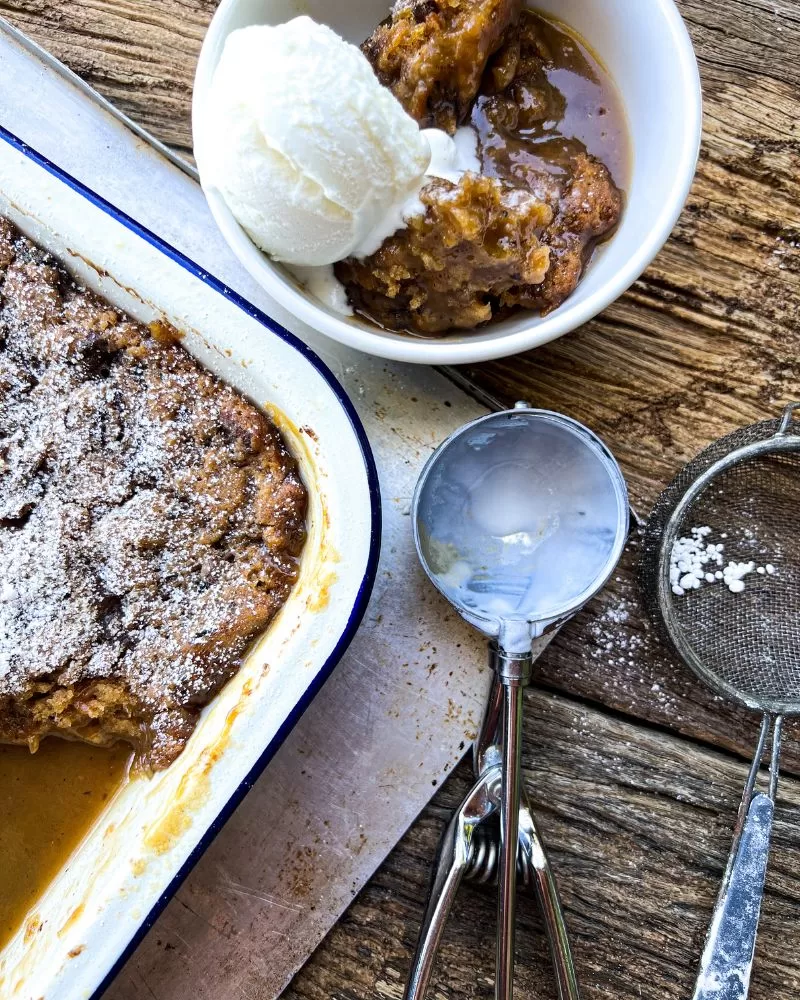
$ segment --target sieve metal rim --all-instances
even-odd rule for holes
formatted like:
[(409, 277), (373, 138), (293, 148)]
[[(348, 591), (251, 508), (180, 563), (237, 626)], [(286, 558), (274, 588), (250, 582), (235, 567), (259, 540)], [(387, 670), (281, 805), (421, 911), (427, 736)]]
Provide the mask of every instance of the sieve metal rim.
[[(684, 628), (677, 624), (669, 576), (671, 551), (688, 508), (720, 474), (733, 467), (764, 455), (800, 451), (800, 430), (792, 425), (793, 412), (800, 409), (800, 403), (793, 403), (786, 406), (773, 434), (767, 438), (736, 448), (716, 461), (693, 481), (683, 494), (664, 525), (658, 548), (656, 571), (656, 600), (661, 622), (677, 652), (694, 673), (717, 693), (755, 711), (784, 715), (800, 713), (800, 696), (796, 699), (755, 698), (721, 678), (713, 671), (707, 668), (686, 637)], [(702, 452), (695, 461), (702, 458)]]

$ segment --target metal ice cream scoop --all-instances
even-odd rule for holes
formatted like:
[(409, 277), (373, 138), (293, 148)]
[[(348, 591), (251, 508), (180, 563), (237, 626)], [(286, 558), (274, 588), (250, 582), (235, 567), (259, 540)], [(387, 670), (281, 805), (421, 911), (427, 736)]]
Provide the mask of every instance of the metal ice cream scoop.
[[(578, 1000), (578, 987), (556, 886), (526, 799), (520, 812), (522, 692), (530, 680), (533, 660), (565, 622), (604, 585), (620, 557), (628, 532), (628, 503), (625, 482), (612, 455), (591, 431), (567, 417), (518, 403), (513, 410), (492, 414), (469, 423), (449, 437), (430, 458), (417, 483), (412, 510), (416, 547), (423, 566), (433, 583), (466, 620), (490, 638), (495, 682), (474, 757), (477, 781), (442, 838), (435, 877), (406, 994), (406, 1000), (422, 1000), (429, 981), (435, 955), (454, 896), (464, 873), (490, 874), (497, 859), (499, 870), (496, 999), (512, 998), (517, 871), (518, 859), (523, 877), (534, 882), (544, 914), (561, 1000)], [(480, 824), (500, 812), (499, 856), (480, 834)]]

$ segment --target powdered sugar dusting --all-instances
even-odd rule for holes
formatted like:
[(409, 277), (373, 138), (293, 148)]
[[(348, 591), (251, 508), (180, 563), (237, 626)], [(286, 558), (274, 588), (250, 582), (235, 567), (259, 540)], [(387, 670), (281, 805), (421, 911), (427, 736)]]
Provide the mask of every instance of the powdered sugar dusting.
[(676, 596), (684, 596), (688, 591), (700, 589), (703, 585), (721, 582), (733, 593), (741, 593), (746, 589), (745, 577), (754, 572), (760, 575), (775, 575), (775, 566), (769, 563), (761, 567), (753, 561), (726, 561), (724, 556), (726, 533), (720, 534), (723, 541), (715, 542), (708, 540), (713, 530), (708, 526), (692, 527), (688, 535), (680, 537), (674, 542), (670, 558), (670, 583), (672, 591)]
[(197, 712), (235, 670), (250, 639), (265, 627), (292, 587), (304, 534), (305, 492), (278, 433), (257, 409), (197, 365), (175, 341), (175, 332), (156, 324), (151, 333), (71, 284), (52, 259), (0, 221), (0, 277), (3, 281), (0, 315), (0, 556), (5, 572), (0, 597), (0, 739), (33, 742), (55, 728), (101, 739), (104, 732), (136, 740), (149, 728), (151, 763), (168, 763), (190, 734)]

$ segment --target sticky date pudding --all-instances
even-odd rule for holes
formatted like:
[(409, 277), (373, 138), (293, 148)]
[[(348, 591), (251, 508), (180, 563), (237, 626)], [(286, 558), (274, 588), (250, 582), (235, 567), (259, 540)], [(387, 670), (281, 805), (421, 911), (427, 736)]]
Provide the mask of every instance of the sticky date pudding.
[(181, 346), (176, 331), (160, 322), (145, 328), (75, 284), (51, 256), (0, 219), (0, 566), (0, 742), (27, 744), (32, 750), (49, 734), (106, 746), (121, 740), (135, 746), (141, 767), (163, 769), (183, 750), (203, 708), (237, 670), (251, 641), (266, 628), (295, 585), (304, 538), (307, 495), (296, 464), (275, 426), (253, 404), (202, 367)]
[(521, 307), (547, 314), (574, 291), (598, 243), (611, 234), (620, 219), (626, 152), (623, 115), (613, 84), (583, 41), (562, 24), (521, 7), (519, 0), (402, 0), (362, 47), (377, 75), (422, 127), (436, 126), (453, 134), (459, 126), (470, 125), (476, 134), (481, 173), (467, 172), (456, 182), (435, 178), (421, 192), (424, 214), (412, 217), (368, 258), (347, 258), (334, 267), (354, 309), (385, 328), (427, 336), (474, 328)]

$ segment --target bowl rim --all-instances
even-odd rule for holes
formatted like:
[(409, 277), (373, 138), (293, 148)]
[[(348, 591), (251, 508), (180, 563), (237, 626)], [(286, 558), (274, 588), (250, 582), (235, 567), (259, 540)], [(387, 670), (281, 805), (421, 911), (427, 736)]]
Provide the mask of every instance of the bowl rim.
[(366, 353), (396, 361), (441, 365), (476, 363), (517, 354), (548, 343), (586, 323), (622, 295), (637, 280), (665, 244), (683, 210), (694, 178), (701, 145), (703, 104), (699, 67), (688, 31), (674, 0), (650, 0), (666, 24), (665, 43), (676, 54), (676, 81), (680, 82), (684, 113), (682, 139), (673, 180), (647, 236), (633, 251), (615, 276), (582, 301), (566, 304), (521, 330), (503, 335), (478, 332), (459, 341), (416, 337), (357, 325), (337, 316), (281, 274), (281, 266), (258, 249), (230, 211), (218, 189), (204, 180), (201, 112), (223, 40), (227, 33), (226, 22), (239, 0), (222, 0), (210, 23), (202, 45), (195, 75), (192, 102), (192, 127), (197, 168), (210, 211), (232, 251), (255, 280), (282, 306), (298, 319), (332, 339)]

